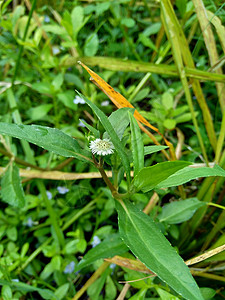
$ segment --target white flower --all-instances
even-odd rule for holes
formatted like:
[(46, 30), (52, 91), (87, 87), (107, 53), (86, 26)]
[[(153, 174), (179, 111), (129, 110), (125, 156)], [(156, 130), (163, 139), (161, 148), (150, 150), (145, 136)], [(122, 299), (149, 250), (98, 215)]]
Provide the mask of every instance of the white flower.
[(73, 103), (76, 104), (85, 104), (85, 100), (79, 96), (78, 95), (74, 98)]
[(57, 189), (60, 194), (65, 194), (70, 190), (68, 188), (60, 186), (58, 186)]
[(114, 151), (114, 146), (110, 140), (108, 139), (101, 139), (99, 138), (95, 140), (90, 142), (90, 146), (89, 146), (93, 154), (104, 155), (112, 154)]
[(109, 105), (109, 101), (107, 100), (106, 100), (102, 102), (101, 105), (102, 106), (108, 106)]

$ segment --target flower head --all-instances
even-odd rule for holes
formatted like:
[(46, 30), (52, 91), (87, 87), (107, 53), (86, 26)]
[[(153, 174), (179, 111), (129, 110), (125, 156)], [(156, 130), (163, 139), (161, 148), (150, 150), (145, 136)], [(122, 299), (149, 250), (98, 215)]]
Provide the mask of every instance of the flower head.
[(95, 140), (90, 142), (90, 146), (89, 146), (93, 154), (104, 155), (112, 154), (114, 151), (114, 146), (110, 140), (108, 139), (101, 139), (99, 138)]
[(102, 102), (101, 105), (102, 106), (108, 106), (109, 105), (109, 101), (107, 100), (106, 100)]
[(24, 224), (25, 226), (29, 227), (33, 227), (33, 226), (38, 224), (38, 222), (33, 221), (31, 217), (29, 217)]
[(52, 198), (52, 193), (50, 191), (46, 191), (47, 196), (50, 201)]
[(84, 123), (81, 121), (84, 119), (81, 119), (78, 125), (78, 126), (82, 127), (86, 127)]
[(79, 96), (78, 95), (74, 98), (73, 103), (76, 104), (85, 104), (85, 100)]
[(97, 246), (97, 245), (101, 243), (101, 241), (98, 236), (94, 236), (93, 238), (93, 242), (92, 240), (91, 244), (93, 248)]
[(74, 260), (73, 262), (72, 260), (65, 268), (64, 270), (64, 274), (70, 274), (74, 272), (75, 264)]
[(68, 188), (60, 186), (58, 186), (57, 189), (60, 194), (65, 194), (70, 190)]

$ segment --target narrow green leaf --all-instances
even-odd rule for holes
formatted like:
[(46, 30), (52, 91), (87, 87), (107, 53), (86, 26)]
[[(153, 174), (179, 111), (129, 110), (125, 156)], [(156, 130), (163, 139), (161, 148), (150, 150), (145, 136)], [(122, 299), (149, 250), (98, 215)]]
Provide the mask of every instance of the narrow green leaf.
[(133, 115), (129, 113), (130, 120), (131, 134), (131, 145), (133, 158), (134, 170), (134, 176), (136, 176), (139, 171), (144, 168), (144, 146), (142, 137), (141, 132), (136, 120), (133, 116)]
[(14, 164), (10, 164), (7, 169), (2, 178), (1, 183), (2, 188), (1, 191), (3, 201), (9, 204), (10, 205), (17, 207), (24, 207), (25, 205), (25, 198), (19, 175), (19, 168)]
[(96, 115), (110, 137), (112, 142), (114, 145), (120, 157), (123, 164), (124, 168), (126, 172), (128, 183), (130, 182), (130, 165), (128, 157), (124, 150), (124, 149), (119, 138), (114, 129), (112, 125), (105, 114), (93, 103), (77, 91), (78, 95), (83, 98), (86, 102), (91, 108)]
[(51, 290), (47, 289), (43, 289), (32, 286), (29, 284), (28, 284), (21, 282), (13, 282), (15, 281), (10, 282), (2, 279), (0, 279), (0, 286), (7, 285), (11, 287), (15, 290), (31, 292), (33, 292), (35, 291), (39, 293), (43, 300), (44, 299), (53, 299), (58, 300), (60, 299), (56, 296), (54, 294)]
[(75, 268), (75, 272), (80, 270), (96, 261), (97, 260), (103, 258), (108, 258), (112, 257), (116, 255), (120, 255), (128, 251), (128, 248), (117, 234), (110, 236), (109, 238), (102, 242), (98, 245), (90, 250), (89, 251), (83, 258)]
[(99, 138), (100, 137), (100, 133), (99, 130), (96, 129), (90, 125), (85, 121), (83, 119), (79, 119), (80, 121), (81, 122), (93, 133), (96, 138)]
[(190, 219), (198, 208), (206, 205), (206, 203), (200, 201), (196, 198), (185, 199), (187, 200), (176, 201), (172, 202), (163, 206), (162, 211), (158, 216), (158, 218), (161, 222), (165, 222), (168, 224), (176, 224), (181, 223)]
[(66, 157), (75, 157), (80, 160), (88, 162), (92, 162), (91, 158), (91, 154), (88, 152), (83, 150), (80, 146), (77, 141), (68, 135), (57, 129), (43, 126), (35, 125), (21, 125), (4, 123), (0, 122), (0, 134), (3, 134), (18, 138), (30, 142), (39, 146), (47, 150)]
[(137, 208), (131, 203), (127, 201), (123, 203), (116, 201), (116, 207), (118, 212), (119, 226), (121, 237), (137, 258), (142, 262), (162, 280), (164, 281), (179, 294), (186, 299), (197, 300), (203, 300), (203, 299), (198, 287), (189, 270), (182, 259), (168, 241), (151, 218)]
[(190, 162), (182, 161), (173, 161), (169, 162), (165, 162), (159, 163), (153, 166), (144, 168), (136, 175), (133, 181), (133, 183), (137, 190), (142, 190), (143, 192), (147, 192), (157, 186), (158, 188), (158, 184), (179, 170), (184, 168), (191, 164)]
[(207, 167), (195, 168), (191, 167), (187, 167), (177, 172), (158, 184), (156, 188), (163, 188), (181, 185), (192, 180), (200, 177), (219, 176), (225, 177), (225, 172), (222, 168), (217, 165), (216, 165), (212, 168)]
[(154, 153), (160, 151), (164, 149), (166, 149), (169, 147), (167, 146), (159, 146), (156, 145), (152, 146), (145, 146), (144, 149), (144, 155), (146, 155)]

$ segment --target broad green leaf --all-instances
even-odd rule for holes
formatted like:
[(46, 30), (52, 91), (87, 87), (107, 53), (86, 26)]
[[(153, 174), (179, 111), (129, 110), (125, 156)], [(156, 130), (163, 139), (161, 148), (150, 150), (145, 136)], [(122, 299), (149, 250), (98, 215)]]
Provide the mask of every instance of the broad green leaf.
[(131, 144), (133, 160), (134, 168), (134, 176), (136, 176), (139, 171), (144, 168), (144, 146), (142, 137), (140, 129), (136, 120), (133, 116), (133, 115), (129, 113), (130, 120), (131, 134)]
[(76, 36), (79, 31), (82, 27), (84, 20), (84, 12), (83, 7), (79, 6), (75, 6), (71, 13), (71, 17), (73, 28), (74, 36)]
[(157, 188), (163, 188), (181, 185), (189, 181), (200, 177), (219, 176), (225, 177), (225, 170), (223, 170), (220, 166), (216, 165), (213, 168), (205, 167), (196, 168), (192, 167), (187, 167), (183, 169), (178, 171), (174, 174), (157, 185)]
[(203, 300), (199, 289), (188, 268), (185, 264), (183, 260), (161, 232), (150, 216), (147, 215), (138, 209), (131, 203), (127, 201), (123, 202), (116, 201), (116, 207), (118, 212), (119, 226), (121, 236), (126, 244), (138, 259), (142, 262), (162, 280), (164, 281), (179, 294), (186, 299), (197, 300)]
[(59, 299), (63, 299), (67, 294), (69, 287), (69, 283), (66, 283), (62, 285), (58, 288), (56, 290), (54, 293), (57, 298)]
[(173, 101), (174, 103), (173, 95), (169, 92), (165, 92), (164, 94), (163, 92), (162, 99), (162, 103), (165, 108), (166, 109), (168, 110), (173, 108)]
[(44, 104), (33, 108), (30, 108), (27, 112), (27, 114), (31, 120), (39, 120), (46, 116), (46, 114), (50, 111), (53, 106), (52, 104)]
[(110, 137), (112, 142), (114, 145), (117, 152), (120, 157), (123, 164), (124, 168), (126, 172), (128, 183), (130, 180), (130, 165), (128, 157), (124, 150), (124, 149), (119, 138), (114, 129), (112, 125), (104, 113), (93, 103), (85, 97), (78, 92), (77, 92), (80, 97), (82, 97), (91, 108), (96, 115)]
[(65, 35), (66, 33), (65, 27), (64, 29), (62, 26), (56, 25), (42, 25), (43, 30), (47, 31), (45, 32), (50, 32), (55, 34), (58, 35)]
[(9, 164), (9, 165), (1, 180), (1, 184), (2, 190), (1, 188), (2, 200), (5, 202), (13, 206), (18, 207), (24, 207), (25, 205), (25, 198), (19, 175), (19, 168), (14, 164)]
[(57, 95), (56, 95), (59, 100), (67, 107), (75, 111), (77, 111), (77, 105), (73, 102), (74, 98), (74, 92), (72, 91), (66, 91), (63, 93), (57, 93)]
[(163, 123), (164, 127), (170, 130), (174, 129), (176, 125), (176, 121), (173, 119), (165, 119)]
[(84, 54), (87, 56), (95, 56), (98, 50), (99, 42), (98, 36), (97, 33), (94, 33), (87, 37), (86, 42), (85, 40), (84, 50)]
[(92, 162), (90, 153), (82, 149), (76, 140), (57, 129), (43, 126), (33, 125), (21, 125), (4, 123), (0, 122), (0, 134), (8, 135), (14, 137), (30, 142), (39, 146), (47, 150), (66, 157), (75, 157), (78, 159), (88, 162)]
[(130, 121), (129, 118), (128, 112), (130, 112), (133, 114), (135, 110), (136, 109), (132, 108), (124, 107), (126, 108), (122, 108), (118, 109), (111, 114), (108, 118), (118, 136), (121, 141), (125, 130), (129, 124)]
[(131, 28), (135, 26), (135, 21), (131, 18), (122, 18), (121, 20), (121, 24), (127, 26), (125, 27)]
[(204, 300), (213, 300), (215, 295), (217, 294), (216, 290), (215, 290), (211, 288), (203, 287), (204, 288), (200, 288), (200, 290), (204, 298)]
[(162, 211), (158, 216), (160, 222), (165, 222), (169, 224), (176, 224), (181, 223), (190, 219), (198, 208), (202, 206), (206, 205), (206, 203), (200, 201), (196, 198), (185, 199), (187, 200), (176, 201), (172, 202), (163, 206)]
[(48, 94), (52, 94), (52, 88), (50, 83), (46, 82), (36, 82), (38, 83), (33, 83), (32, 86), (32, 88), (40, 93)]
[(96, 261), (97, 260), (103, 258), (108, 258), (112, 257), (116, 255), (120, 255), (128, 251), (128, 248), (117, 234), (111, 236), (107, 239), (102, 242), (98, 245), (91, 249), (83, 258), (75, 268), (75, 272), (80, 270)]
[(55, 91), (58, 91), (63, 83), (64, 79), (64, 77), (62, 73), (60, 73), (53, 79), (52, 83), (51, 83), (54, 88)]
[(154, 153), (160, 151), (164, 149), (166, 149), (169, 147), (167, 146), (159, 146), (156, 145), (152, 146), (145, 146), (144, 149), (144, 155), (146, 155)]
[(179, 170), (184, 168), (191, 164), (191, 163), (184, 161), (170, 161), (172, 162), (167, 162), (159, 163), (153, 166), (143, 168), (135, 177), (133, 181), (133, 185), (135, 186), (137, 190), (142, 190), (143, 192), (147, 192), (154, 188), (155, 187), (161, 182)]

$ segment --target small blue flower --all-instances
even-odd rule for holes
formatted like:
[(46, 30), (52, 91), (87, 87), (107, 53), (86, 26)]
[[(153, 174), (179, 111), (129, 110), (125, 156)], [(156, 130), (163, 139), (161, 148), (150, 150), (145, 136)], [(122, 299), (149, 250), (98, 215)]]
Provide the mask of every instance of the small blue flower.
[(58, 55), (56, 54), (60, 53), (60, 49), (57, 47), (53, 46), (52, 49), (53, 56), (54, 55)]
[(93, 248), (99, 244), (101, 243), (101, 241), (98, 236), (94, 236), (93, 238), (93, 242), (92, 240), (91, 244)]
[(105, 102), (104, 100), (101, 104), (101, 106), (108, 106), (109, 105), (109, 101), (107, 99)]
[(47, 23), (51, 22), (50, 21), (49, 15), (48, 17), (47, 14), (44, 18), (44, 22)]
[(86, 127), (84, 123), (83, 122), (82, 123), (83, 119), (81, 119), (78, 125), (78, 126), (82, 127)]
[(79, 96), (78, 95), (74, 98), (73, 103), (76, 104), (85, 104), (85, 100)]
[(25, 223), (24, 225), (28, 227), (33, 227), (33, 225), (37, 225), (38, 223), (39, 222), (34, 222), (30, 216)]
[(68, 188), (60, 186), (58, 186), (57, 189), (60, 194), (65, 194), (70, 190)]
[(51, 200), (52, 198), (52, 193), (50, 191), (46, 191), (48, 199)]
[(72, 261), (65, 267), (64, 272), (66, 274), (70, 274), (74, 272), (75, 264), (75, 263), (76, 262)]
[(19, 282), (19, 279), (15, 278), (17, 279), (11, 279), (11, 281), (15, 282)]

